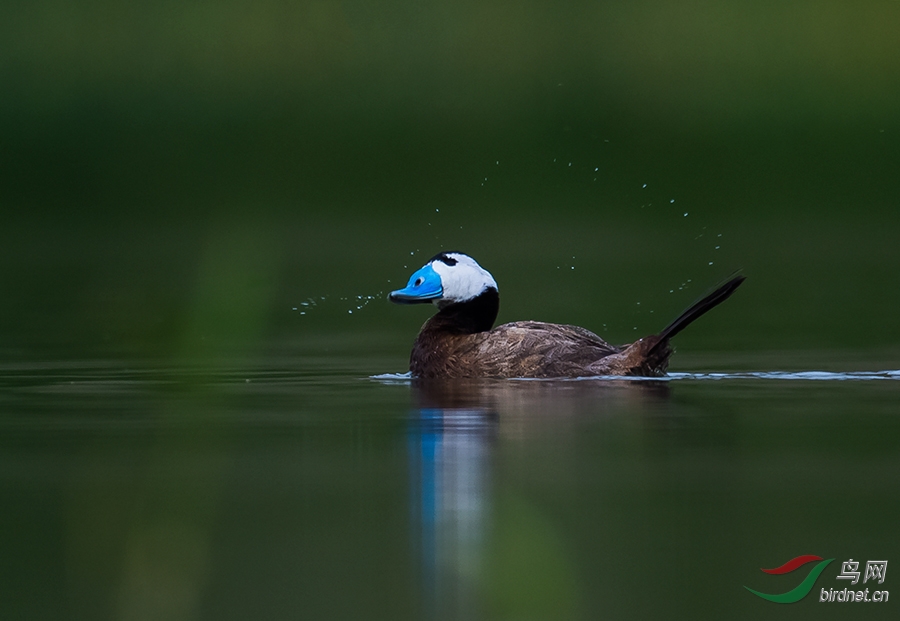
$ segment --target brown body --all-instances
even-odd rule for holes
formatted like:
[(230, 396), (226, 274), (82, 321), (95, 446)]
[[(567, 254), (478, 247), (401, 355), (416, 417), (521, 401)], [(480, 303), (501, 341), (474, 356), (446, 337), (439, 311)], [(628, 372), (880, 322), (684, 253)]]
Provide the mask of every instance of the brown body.
[(495, 378), (540, 378), (618, 375), (660, 376), (665, 374), (671, 349), (667, 346), (659, 347), (658, 337), (651, 336), (624, 347), (612, 346), (590, 331), (574, 326), (527, 321), (504, 324), (491, 330), (472, 334), (455, 334), (441, 328), (440, 315), (434, 315), (423, 327), (414, 345), (410, 360), (410, 370), (414, 376), (428, 378), (490, 377)]
[(661, 376), (665, 374), (672, 351), (669, 340), (700, 316), (726, 299), (744, 280), (744, 276), (735, 276), (695, 303), (661, 332), (620, 347), (611, 345), (592, 332), (580, 327), (529, 321), (510, 323), (491, 328), (499, 308), (499, 295), (495, 289), (488, 289), (473, 300), (446, 305), (423, 325), (413, 347), (410, 359), (410, 371), (414, 376), (424, 378), (538, 378), (600, 376)]

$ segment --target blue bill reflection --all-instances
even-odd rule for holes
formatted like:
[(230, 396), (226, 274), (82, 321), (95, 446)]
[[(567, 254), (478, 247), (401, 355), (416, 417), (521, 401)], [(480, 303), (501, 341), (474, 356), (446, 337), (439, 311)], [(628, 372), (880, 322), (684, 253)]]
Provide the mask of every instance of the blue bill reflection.
[(475, 618), (477, 585), (483, 572), (485, 539), (490, 510), (489, 506), (490, 466), (489, 452), (495, 418), (487, 409), (423, 407), (414, 412), (410, 422), (409, 445), (410, 471), (410, 504), (418, 540), (414, 544), (419, 554), (424, 603), (428, 617)]

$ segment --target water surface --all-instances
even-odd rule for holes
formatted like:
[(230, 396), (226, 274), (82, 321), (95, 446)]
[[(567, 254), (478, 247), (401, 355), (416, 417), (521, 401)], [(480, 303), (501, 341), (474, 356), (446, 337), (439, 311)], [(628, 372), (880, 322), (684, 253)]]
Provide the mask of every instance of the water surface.
[[(651, 618), (655, 617), (744, 618), (784, 614), (794, 618), (836, 618), (838, 604), (818, 603), (814, 593), (786, 610), (749, 594), (742, 585), (773, 593), (793, 589), (792, 576), (768, 576), (759, 571), (804, 553), (843, 560), (894, 558), (900, 550), (895, 531), (900, 476), (899, 372), (677, 372), (665, 380), (473, 381), (422, 384), (383, 370), (396, 359), (339, 355), (228, 360), (212, 366), (170, 366), (115, 359), (7, 364), (3, 370), (0, 465), (4, 611), (9, 618), (130, 619), (362, 618), (375, 619)], [(855, 605), (866, 618), (890, 617), (893, 603)], [(838, 587), (836, 562), (819, 579), (821, 586)]]

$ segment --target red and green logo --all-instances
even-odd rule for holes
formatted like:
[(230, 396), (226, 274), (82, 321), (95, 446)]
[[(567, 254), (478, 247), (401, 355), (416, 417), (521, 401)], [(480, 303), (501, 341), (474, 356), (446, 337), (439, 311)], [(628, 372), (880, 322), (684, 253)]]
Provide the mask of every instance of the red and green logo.
[(787, 574), (810, 562), (819, 561), (811, 570), (803, 581), (796, 587), (784, 593), (778, 594), (769, 594), (760, 592), (745, 586), (748, 591), (764, 599), (777, 603), (795, 603), (804, 598), (812, 589), (816, 580), (829, 563), (833, 562), (834, 558), (823, 560), (821, 556), (811, 555), (802, 555), (788, 561), (779, 567), (772, 569), (761, 569), (764, 573), (775, 575)]

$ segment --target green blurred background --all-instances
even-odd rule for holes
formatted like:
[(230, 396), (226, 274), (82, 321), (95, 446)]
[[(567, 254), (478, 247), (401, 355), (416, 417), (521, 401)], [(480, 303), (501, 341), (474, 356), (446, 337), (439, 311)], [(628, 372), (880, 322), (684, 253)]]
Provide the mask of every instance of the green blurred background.
[[(617, 344), (658, 330), (707, 288), (740, 267), (750, 277), (731, 300), (680, 336), (670, 370), (898, 369), (900, 356), (900, 113), (900, 3), (895, 1), (381, 2), (144, 2), (6, 0), (0, 7), (0, 557), (0, 610), (5, 618), (426, 618), (430, 582), (456, 592), (431, 618), (476, 618), (463, 605), (483, 606), (484, 618), (562, 617), (829, 618), (847, 614), (809, 599), (793, 608), (758, 601), (742, 588), (790, 589), (758, 572), (800, 554), (895, 560), (898, 467), (896, 381), (679, 380), (654, 386), (504, 382), (489, 385), (470, 409), (447, 408), (438, 423), (409, 384), (360, 380), (373, 374), (404, 371), (413, 336), (432, 308), (390, 306), (384, 297), (441, 248), (467, 250), (496, 276), (503, 296), (500, 320), (537, 319), (584, 325)], [(447, 485), (447, 512), (427, 515), (427, 485)], [(427, 557), (427, 537), (446, 537), (451, 570)], [(482, 540), (469, 542), (455, 528), (466, 517)], [(894, 616), (889, 604), (863, 614)]]
[(656, 330), (709, 286), (739, 267), (751, 277), (735, 299), (678, 340), (688, 350), (805, 350), (826, 366), (868, 366), (867, 359), (896, 359), (900, 214), (900, 4), (891, 1), (387, 2), (12, 2), (0, 8), (0, 346), (5, 357), (215, 356), (226, 350), (265, 355), (274, 347), (366, 349), (383, 353), (401, 370), (414, 332), (429, 311), (392, 308), (383, 297), (435, 252), (449, 248), (469, 251), (498, 278), (503, 299), (500, 321), (529, 318), (583, 324), (616, 343)]

